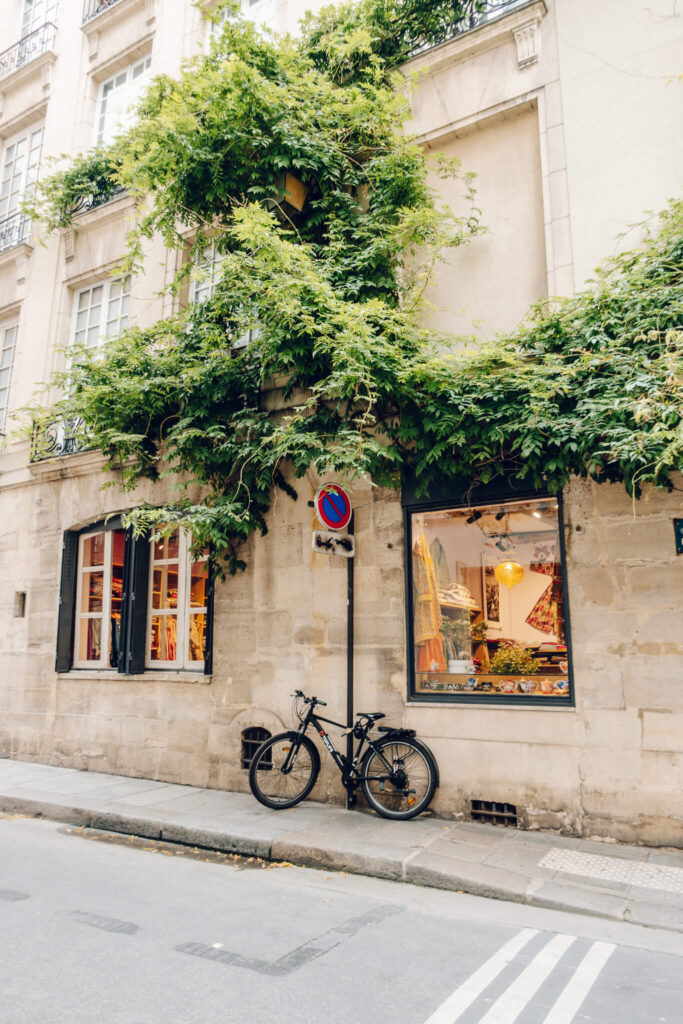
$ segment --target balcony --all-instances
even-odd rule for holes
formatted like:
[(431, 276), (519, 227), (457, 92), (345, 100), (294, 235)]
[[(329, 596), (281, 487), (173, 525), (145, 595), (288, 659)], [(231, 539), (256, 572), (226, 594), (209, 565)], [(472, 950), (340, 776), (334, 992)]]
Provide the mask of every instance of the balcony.
[(471, 0), (465, 6), (470, 9), (458, 18), (444, 24), (439, 36), (420, 46), (414, 52), (415, 56), (449, 40), (487, 24), (519, 8), (527, 6), (533, 0)]
[(83, 11), (82, 24), (85, 24), (102, 12), (116, 5), (121, 0), (85, 0)]
[(30, 456), (31, 463), (62, 456), (80, 453), (90, 450), (92, 446), (89, 440), (83, 419), (79, 417), (69, 417), (46, 424), (42, 422), (34, 425)]
[(93, 209), (100, 207), (125, 195), (127, 191), (124, 187), (116, 186), (110, 188), (106, 188), (99, 192), (82, 197), (71, 207), (69, 212), (73, 216), (88, 212)]
[(0, 81), (23, 67), (52, 48), (54, 44), (57, 30), (53, 23), (47, 22), (40, 27), (0, 54)]
[(0, 253), (23, 243), (28, 242), (30, 231), (31, 222), (29, 217), (21, 212), (17, 212), (6, 218), (0, 222)]

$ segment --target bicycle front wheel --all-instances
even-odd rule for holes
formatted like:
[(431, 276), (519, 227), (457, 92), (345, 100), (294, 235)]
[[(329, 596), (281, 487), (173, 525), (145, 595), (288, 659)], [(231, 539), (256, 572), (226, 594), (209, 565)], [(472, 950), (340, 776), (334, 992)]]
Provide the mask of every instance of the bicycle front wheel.
[(403, 820), (417, 816), (428, 807), (437, 785), (436, 767), (430, 755), (417, 740), (389, 736), (374, 745), (375, 749), (368, 749), (361, 767), (361, 783), (365, 798), (370, 807), (384, 817)]
[(265, 806), (275, 809), (286, 809), (302, 801), (311, 791), (316, 781), (320, 767), (319, 753), (311, 740), (294, 732), (286, 732), (271, 737), (258, 748), (251, 761), (249, 773), (249, 782), (253, 795)]

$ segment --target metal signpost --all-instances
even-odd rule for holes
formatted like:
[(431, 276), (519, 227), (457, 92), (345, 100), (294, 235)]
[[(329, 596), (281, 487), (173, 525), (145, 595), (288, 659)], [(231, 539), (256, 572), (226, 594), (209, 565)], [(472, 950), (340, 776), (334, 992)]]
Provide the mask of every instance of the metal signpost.
[[(350, 499), (345, 490), (336, 484), (326, 484), (319, 489), (314, 500), (314, 506), (317, 517), (327, 529), (323, 531), (313, 531), (312, 550), (322, 553), (336, 554), (347, 558), (347, 727), (352, 730), (354, 722), (354, 666), (353, 661), (354, 639), (354, 562), (355, 550), (353, 512)], [(347, 734), (347, 756), (350, 762), (353, 757), (353, 732)], [(347, 809), (349, 809), (350, 794), (347, 789)]]

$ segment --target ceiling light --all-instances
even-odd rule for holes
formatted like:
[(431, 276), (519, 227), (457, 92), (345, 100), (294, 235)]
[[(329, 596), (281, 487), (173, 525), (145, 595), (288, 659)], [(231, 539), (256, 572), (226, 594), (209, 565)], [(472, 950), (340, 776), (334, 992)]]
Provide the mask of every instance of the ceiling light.
[(482, 512), (478, 510), (473, 510), (470, 515), (466, 520), (466, 524), (471, 524), (478, 520), (482, 517)]

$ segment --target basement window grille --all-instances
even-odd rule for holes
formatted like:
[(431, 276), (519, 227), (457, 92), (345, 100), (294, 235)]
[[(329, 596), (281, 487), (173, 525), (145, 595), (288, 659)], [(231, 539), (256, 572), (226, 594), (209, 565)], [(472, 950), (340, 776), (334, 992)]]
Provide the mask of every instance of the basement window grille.
[[(265, 740), (270, 738), (271, 734), (268, 730), (258, 727), (250, 727), (243, 731), (241, 737), (242, 744), (241, 749), (241, 765), (242, 769), (249, 769), (252, 759), (258, 748)], [(270, 755), (269, 757), (261, 762), (261, 767), (265, 768), (271, 766)]]
[(481, 800), (471, 800), (471, 820), (478, 821), (498, 825), (502, 825), (507, 827), (511, 826), (515, 827), (518, 825), (517, 816), (517, 810), (515, 806), (507, 803), (503, 803)]

